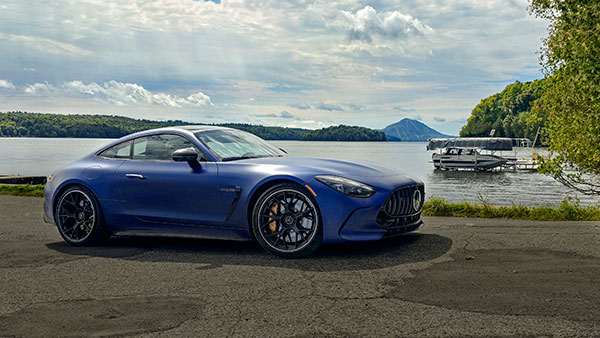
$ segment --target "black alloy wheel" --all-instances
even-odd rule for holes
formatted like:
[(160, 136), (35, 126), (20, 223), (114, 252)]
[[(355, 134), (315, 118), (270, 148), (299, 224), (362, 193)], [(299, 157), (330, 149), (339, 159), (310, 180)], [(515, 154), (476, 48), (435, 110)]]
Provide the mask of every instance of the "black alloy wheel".
[(315, 200), (305, 189), (298, 185), (285, 183), (276, 185), (263, 193), (257, 202), (254, 208), (252, 227), (255, 237), (263, 248), (276, 255), (287, 258), (295, 258), (305, 256), (315, 251), (322, 244), (322, 230), (320, 213)]

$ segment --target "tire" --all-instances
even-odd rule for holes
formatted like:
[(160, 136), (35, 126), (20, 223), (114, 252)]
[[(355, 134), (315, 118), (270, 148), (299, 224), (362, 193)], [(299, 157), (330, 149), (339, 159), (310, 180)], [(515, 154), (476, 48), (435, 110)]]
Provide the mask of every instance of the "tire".
[(291, 183), (282, 183), (271, 187), (262, 194), (254, 206), (251, 228), (255, 238), (261, 247), (275, 255), (285, 258), (298, 258), (311, 254), (321, 246), (323, 239), (323, 233), (320, 210), (314, 197), (305, 189), (299, 185)]
[(102, 211), (95, 195), (88, 189), (82, 186), (73, 186), (66, 189), (59, 197), (55, 207), (54, 219), (60, 234), (63, 239), (69, 244), (73, 246), (90, 246), (99, 244), (105, 241), (110, 235), (106, 227)]

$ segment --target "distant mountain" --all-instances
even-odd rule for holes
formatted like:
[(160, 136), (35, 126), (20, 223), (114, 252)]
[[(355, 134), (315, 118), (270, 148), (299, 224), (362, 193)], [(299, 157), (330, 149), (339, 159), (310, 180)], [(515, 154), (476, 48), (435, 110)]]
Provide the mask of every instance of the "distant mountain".
[(441, 133), (431, 128), (419, 121), (407, 118), (405, 118), (400, 121), (393, 124), (389, 125), (383, 129), (388, 141), (426, 141), (430, 138), (440, 138), (453, 137)]

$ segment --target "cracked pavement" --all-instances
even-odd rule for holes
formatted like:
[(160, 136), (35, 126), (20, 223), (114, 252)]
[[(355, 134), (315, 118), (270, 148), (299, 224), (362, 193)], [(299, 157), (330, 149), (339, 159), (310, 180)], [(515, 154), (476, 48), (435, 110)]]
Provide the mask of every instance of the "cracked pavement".
[(426, 217), (424, 228), (414, 234), (378, 242), (325, 246), (313, 256), (297, 260), (283, 260), (267, 254), (254, 243), (206, 240), (141, 238), (113, 238), (103, 247), (75, 248), (65, 244), (54, 227), (42, 222), (42, 198), (0, 196), (0, 337), (76, 337), (81, 336), (198, 337), (414, 337), (472, 336), (477, 337), (577, 337), (600, 336), (600, 222), (554, 222)]

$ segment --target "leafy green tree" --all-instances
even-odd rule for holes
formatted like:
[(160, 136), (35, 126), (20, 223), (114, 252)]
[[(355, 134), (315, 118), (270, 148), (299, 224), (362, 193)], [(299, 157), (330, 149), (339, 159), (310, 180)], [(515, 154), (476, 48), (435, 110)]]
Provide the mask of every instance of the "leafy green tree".
[[(495, 137), (529, 138), (533, 140), (539, 127), (543, 127), (547, 121), (547, 115), (539, 105), (539, 99), (548, 86), (548, 82), (544, 80), (534, 80), (536, 81), (522, 83), (518, 81), (507, 86), (503, 91), (482, 100), (473, 110), (465, 125), (460, 132), (460, 137), (482, 137), (489, 136), (491, 130), (495, 129)], [(547, 138), (542, 134), (541, 143), (545, 144)]]
[(555, 157), (541, 162), (540, 171), (550, 175), (564, 184), (587, 194), (600, 194), (600, 2), (587, 0), (531, 0), (530, 14), (549, 20), (548, 35), (542, 48), (541, 59), (545, 74), (552, 87), (542, 95), (541, 105), (549, 114), (549, 126), (550, 148)]

